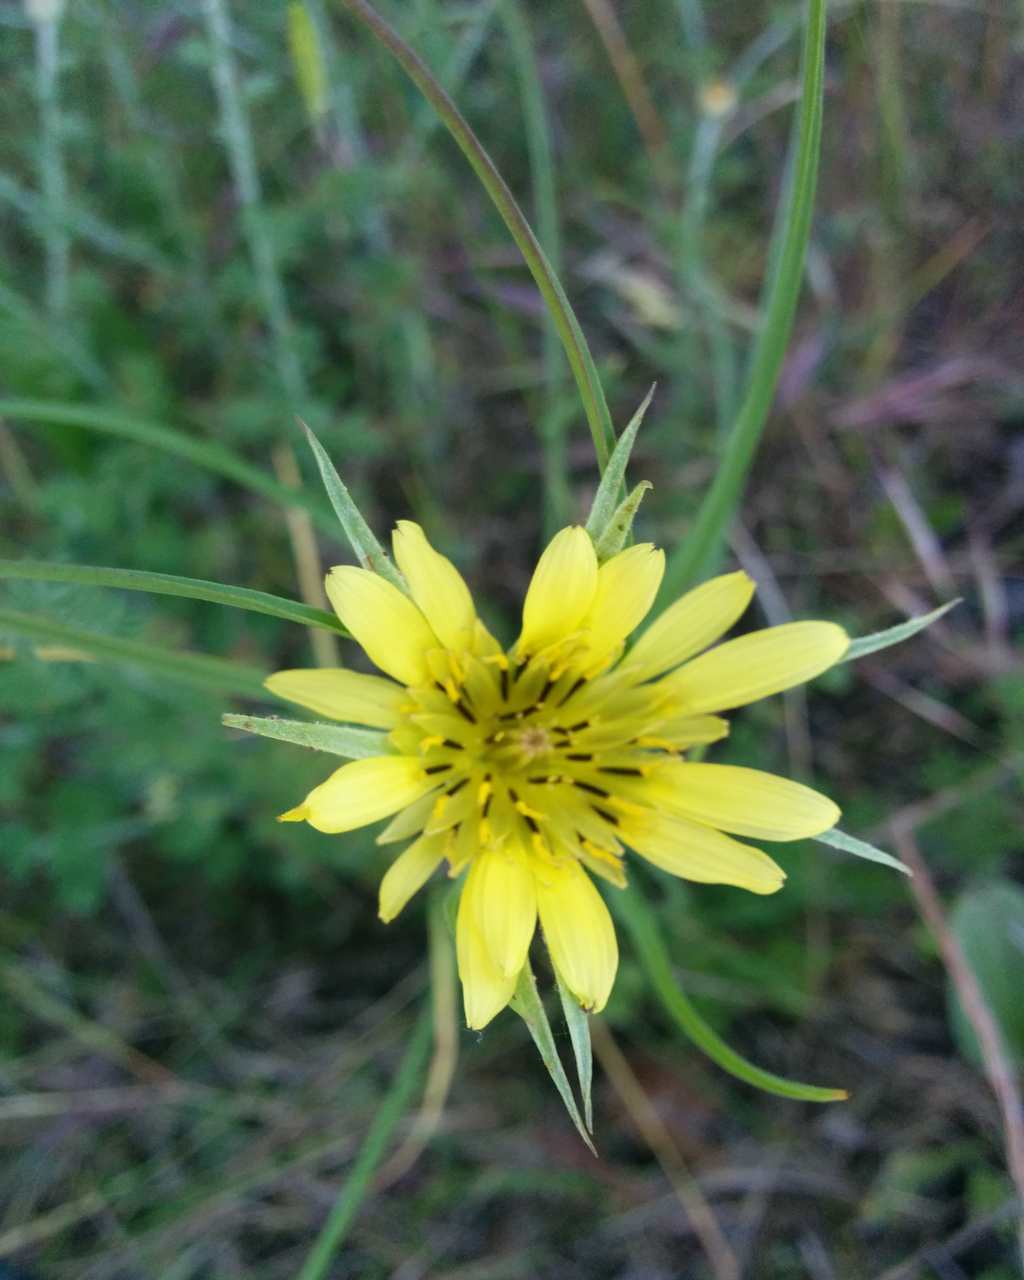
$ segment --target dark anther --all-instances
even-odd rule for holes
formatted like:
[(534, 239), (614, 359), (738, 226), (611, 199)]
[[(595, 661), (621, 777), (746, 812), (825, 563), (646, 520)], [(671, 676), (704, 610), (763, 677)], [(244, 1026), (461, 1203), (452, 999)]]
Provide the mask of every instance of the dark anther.
[(565, 755), (566, 760), (585, 762), (593, 761), (593, 757), (592, 753), (569, 753)]
[(617, 816), (595, 805), (591, 805), (593, 811), (614, 827), (619, 826), (619, 820)]
[(463, 744), (460, 743), (448, 738), (445, 738), (442, 744), (445, 747), (452, 749), (459, 750), (463, 750)]
[(469, 779), (464, 777), (450, 787), (445, 794), (450, 798), (459, 792), (468, 783)]
[(590, 721), (585, 719), (586, 720), (581, 721), (574, 725), (570, 726), (568, 732), (577, 732), (589, 727)]
[(507, 700), (509, 689), (509, 677), (507, 668), (503, 667), (500, 671), (500, 675), (501, 697), (503, 701)]
[(569, 700), (586, 682), (586, 677), (580, 676), (574, 683), (559, 704), (560, 707), (566, 704)]
[(450, 770), (453, 766), (449, 763), (444, 764), (440, 764), (427, 767), (424, 772), (429, 775), (433, 775)]
[(454, 704), (457, 711), (469, 722), (473, 724), (477, 723), (476, 718), (462, 700), (460, 700)]
[(642, 777), (643, 773), (640, 768), (632, 767), (599, 766), (599, 772), (624, 776)]
[(603, 798), (608, 798), (610, 794), (608, 791), (595, 785), (579, 780), (572, 780), (574, 786), (585, 791)]

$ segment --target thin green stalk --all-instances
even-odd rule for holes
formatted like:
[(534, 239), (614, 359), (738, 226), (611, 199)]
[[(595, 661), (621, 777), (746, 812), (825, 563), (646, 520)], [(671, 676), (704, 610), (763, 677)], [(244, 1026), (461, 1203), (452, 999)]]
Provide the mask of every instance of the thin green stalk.
[(137, 665), (165, 677), (203, 688), (252, 696), (265, 696), (263, 685), (265, 673), (249, 666), (222, 658), (168, 650), (142, 642), (93, 632), (55, 622), (41, 616), (8, 609), (0, 609), (0, 630), (9, 630), (35, 639), (48, 641), (84, 651), (94, 656)]
[(47, 308), (52, 319), (61, 320), (67, 311), (70, 242), (66, 224), (66, 183), (61, 144), (61, 117), (59, 93), (59, 27), (62, 2), (40, 7), (37, 14), (30, 5), (29, 14), (34, 17), (36, 42), (36, 83), (40, 112), (40, 175), (45, 209), (46, 293)]
[(242, 223), (271, 334), (277, 372), (285, 394), (295, 412), (302, 412), (308, 400), (307, 384), (295, 346), (294, 331), (272, 245), (265, 227), (261, 193), (250, 127), (238, 81), (231, 45), (230, 21), (225, 0), (203, 0), (203, 9), (213, 57), (213, 75), (221, 117), (221, 130), (241, 208)]
[[(502, 13), (519, 81), (533, 191), (533, 201), (539, 240), (557, 276), (562, 272), (563, 264), (551, 136), (533, 41), (525, 9), (519, 0), (505, 0)], [(545, 403), (540, 415), (540, 431), (543, 449), (547, 532), (552, 534), (568, 522), (571, 505), (571, 492), (568, 484), (565, 434), (566, 420), (562, 411), (563, 365), (559, 357), (559, 336), (551, 311), (546, 313), (542, 345), (542, 361)]]
[(325, 1224), (297, 1276), (297, 1280), (322, 1280), (330, 1274), (331, 1265), (343, 1243), (358, 1211), (371, 1188), (371, 1182), (393, 1132), (409, 1105), (423, 1077), (431, 1045), (432, 1018), (430, 1004), (426, 1003), (409, 1039), (407, 1048), (389, 1091), (378, 1106), (366, 1138)]
[(73, 426), (137, 442), (186, 460), (231, 480), (243, 487), (284, 507), (300, 507), (309, 512), (317, 526), (325, 533), (336, 537), (337, 523), (329, 508), (320, 500), (282, 484), (219, 443), (195, 439), (177, 429), (135, 418), (114, 409), (26, 399), (0, 400), (0, 416), (24, 423), (43, 425)]
[(168, 574), (119, 568), (56, 563), (31, 560), (0, 560), (0, 579), (18, 579), (55, 582), (70, 582), (82, 585), (128, 590), (200, 600), (276, 617), (305, 625), (319, 627), (345, 635), (349, 634), (333, 614), (302, 603), (255, 590)]
[(473, 168), (515, 241), (553, 318), (580, 392), (599, 465), (603, 469), (615, 443), (615, 433), (594, 362), (570, 303), (546, 255), (509, 189), (484, 148), (445, 90), (417, 54), (376, 12), (365, 0), (343, 0), (346, 6), (391, 52), (434, 109)]
[(784, 220), (776, 268), (770, 275), (761, 323), (752, 355), (746, 394), (727, 442), (716, 476), (702, 503), (692, 530), (670, 559), (662, 587), (663, 601), (696, 582), (716, 555), (739, 502), (769, 414), (793, 322), (801, 284), (812, 219), (820, 153), (823, 101), (826, 0), (808, 0), (808, 16), (804, 33), (802, 60), (802, 93), (796, 139), (796, 159), (789, 196), (780, 215)]

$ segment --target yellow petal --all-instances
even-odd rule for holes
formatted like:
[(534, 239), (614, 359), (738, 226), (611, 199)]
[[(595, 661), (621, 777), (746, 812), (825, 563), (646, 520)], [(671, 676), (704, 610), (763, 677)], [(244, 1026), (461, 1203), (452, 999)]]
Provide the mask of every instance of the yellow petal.
[(584, 662), (588, 669), (598, 670), (646, 616), (654, 601), (664, 572), (665, 560), (663, 551), (648, 543), (633, 546), (613, 557), (599, 567), (594, 601), (580, 626), (589, 632), (587, 653)]
[(424, 656), (429, 650), (438, 648), (438, 641), (423, 615), (410, 599), (376, 573), (346, 564), (335, 566), (327, 576), (327, 595), (337, 615), (366, 651), (373, 663), (404, 684), (423, 684), (427, 679), (427, 666)]
[(705, 649), (729, 629), (747, 608), (755, 589), (754, 581), (743, 571), (713, 578), (687, 593), (664, 611), (640, 637), (630, 652), (624, 665), (640, 679), (647, 679), (678, 665)]
[(462, 984), (465, 1015), (470, 1028), (481, 1030), (509, 1003), (516, 987), (517, 975), (505, 976), (492, 959), (474, 915), (464, 887), (460, 900), (456, 928), (456, 945), (458, 969)]
[(663, 803), (675, 812), (701, 823), (735, 834), (761, 839), (785, 841), (815, 836), (837, 824), (841, 812), (830, 799), (799, 783), (756, 770), (726, 765), (683, 762), (666, 766), (653, 782), (657, 795), (651, 795), (651, 804)]
[(469, 650), (473, 642), (476, 616), (471, 594), (463, 578), (453, 564), (430, 545), (421, 527), (412, 521), (399, 521), (393, 535), (393, 547), (396, 560), (409, 585), (413, 599), (444, 646), (458, 651)]
[(523, 966), (535, 929), (537, 910), (534, 880), (527, 856), (521, 850), (489, 850), (474, 858), (463, 894), (493, 962), (505, 977), (516, 977)]
[(405, 849), (391, 865), (382, 879), (379, 890), (379, 918), (387, 924), (397, 916), (409, 900), (426, 882), (442, 860), (444, 840), (440, 837), (428, 837), (424, 836), (415, 841)]
[(755, 632), (722, 644), (664, 679), (660, 687), (679, 699), (679, 706), (689, 714), (715, 711), (742, 706), (812, 679), (837, 662), (846, 651), (850, 640), (842, 628), (833, 623), (808, 621), (791, 623)]
[(618, 951), (614, 927), (604, 901), (590, 879), (576, 861), (560, 865), (546, 864), (536, 866), (538, 908), (544, 935), (553, 963), (567, 986), (583, 1007), (598, 1013), (605, 1005), (613, 985), (618, 963)]
[(416, 759), (396, 755), (377, 757), (353, 761), (342, 766), (322, 784), (309, 793), (303, 805), (306, 820), (316, 829), (328, 833), (348, 831), (367, 825), (394, 813), (412, 802), (436, 785)]
[(295, 669), (276, 672), (264, 682), (267, 689), (281, 698), (333, 719), (379, 728), (394, 728), (399, 718), (399, 708), (409, 699), (406, 691), (392, 680), (343, 669)]
[(529, 655), (556, 643), (577, 630), (593, 602), (597, 586), (598, 566), (593, 544), (589, 534), (581, 526), (562, 529), (552, 540), (541, 556), (529, 586), (523, 610), (523, 629), (516, 648), (520, 654)]
[(782, 887), (786, 874), (771, 858), (760, 850), (747, 846), (716, 830), (677, 816), (652, 814), (623, 819), (621, 834), (637, 853), (669, 873), (695, 882), (732, 885), (760, 894), (770, 894)]

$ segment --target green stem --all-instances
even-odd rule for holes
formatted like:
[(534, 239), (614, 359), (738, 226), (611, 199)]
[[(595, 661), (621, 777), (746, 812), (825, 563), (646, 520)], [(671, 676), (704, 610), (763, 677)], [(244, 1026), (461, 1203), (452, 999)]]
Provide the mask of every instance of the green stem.
[(414, 1029), (390, 1090), (377, 1107), (374, 1118), (358, 1156), (321, 1232), (297, 1276), (297, 1280), (321, 1280), (329, 1275), (332, 1262), (343, 1243), (356, 1214), (371, 1188), (373, 1175), (383, 1156), (392, 1133), (408, 1107), (425, 1069), (431, 1043), (432, 1018), (429, 1002), (424, 1008)]
[(767, 297), (752, 357), (746, 394), (722, 456), (721, 464), (699, 510), (693, 529), (671, 558), (663, 581), (662, 598), (666, 600), (697, 581), (713, 560), (735, 512), (767, 420), (792, 327), (801, 284), (812, 218), (820, 153), (824, 82), (825, 0), (808, 0), (808, 19), (805, 27), (802, 60), (802, 94), (797, 131), (796, 159), (791, 190), (783, 210), (784, 228), (775, 270), (770, 274)]
[(320, 501), (282, 484), (219, 443), (195, 439), (177, 429), (135, 418), (110, 409), (25, 399), (0, 400), (0, 419), (5, 417), (28, 423), (74, 426), (134, 441), (182, 458), (224, 477), (285, 507), (300, 507), (309, 511), (319, 529), (332, 536), (337, 535), (337, 522), (329, 509)]
[(486, 151), (452, 100), (422, 60), (398, 34), (365, 0), (343, 0), (346, 6), (391, 52), (434, 109), (473, 168), (519, 248), (555, 324), (576, 380), (593, 440), (599, 466), (603, 469), (615, 443), (615, 433), (594, 362), (579, 324), (563, 289), (541, 246), (509, 189)]
[(801, 1101), (824, 1102), (844, 1100), (848, 1095), (845, 1090), (808, 1085), (776, 1075), (752, 1064), (727, 1045), (703, 1019), (676, 982), (667, 948), (660, 934), (655, 913), (641, 897), (635, 886), (623, 892), (609, 895), (613, 912), (630, 933), (641, 964), (665, 1010), (680, 1029), (717, 1064), (735, 1077), (772, 1094)]
[(138, 641), (91, 632), (52, 621), (41, 616), (0, 608), (0, 630), (9, 630), (29, 637), (83, 650), (94, 656), (139, 665), (165, 677), (200, 687), (251, 696), (265, 696), (263, 685), (265, 673), (245, 665), (221, 658), (167, 650)]
[(347, 635), (347, 631), (333, 614), (301, 603), (260, 591), (202, 580), (154, 572), (119, 568), (56, 563), (31, 560), (0, 560), (0, 579), (24, 579), (37, 581), (72, 582), (80, 585), (116, 588), (200, 600), (276, 617), (300, 624), (319, 627)]

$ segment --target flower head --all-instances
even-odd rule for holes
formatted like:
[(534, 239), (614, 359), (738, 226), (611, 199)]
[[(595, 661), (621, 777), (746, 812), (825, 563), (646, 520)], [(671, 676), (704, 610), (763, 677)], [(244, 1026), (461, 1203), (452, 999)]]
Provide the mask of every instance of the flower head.
[(506, 653), (477, 618), (470, 593), (456, 567), (431, 547), (419, 526), (403, 520), (394, 533), (394, 554), (410, 590), (408, 595), (367, 569), (340, 566), (327, 575), (327, 594), (342, 621), (388, 679), (344, 670), (282, 671), (266, 682), (276, 694), (334, 719), (388, 730), (389, 754), (344, 764), (281, 820), (306, 821), (321, 832), (344, 832), (391, 816), (377, 843), (409, 841), (380, 883), (380, 918), (390, 922), (443, 861), (452, 876), (464, 875), (455, 939), (468, 1025), (484, 1027), (511, 999), (538, 922), (561, 979), (585, 1009), (597, 1011), (607, 1002), (617, 967), (617, 943), (607, 908), (591, 876), (624, 888), (626, 849), (679, 877), (773, 894), (786, 877), (772, 857), (734, 836), (782, 842), (816, 835), (835, 825), (839, 811), (830, 800), (799, 784), (751, 769), (689, 761), (685, 752), (726, 736), (729, 727), (719, 714), (811, 679), (842, 658), (849, 641), (842, 628), (827, 622), (798, 622), (754, 632), (710, 648), (737, 620), (752, 598), (754, 584), (742, 571), (718, 577), (687, 593), (660, 616), (627, 651), (626, 640), (648, 614), (662, 579), (664, 554), (649, 544), (635, 545), (599, 565), (590, 536), (579, 526), (560, 531), (542, 554), (527, 592), (519, 640)]

